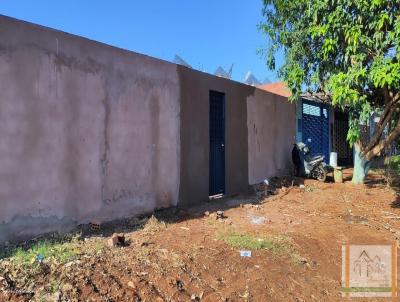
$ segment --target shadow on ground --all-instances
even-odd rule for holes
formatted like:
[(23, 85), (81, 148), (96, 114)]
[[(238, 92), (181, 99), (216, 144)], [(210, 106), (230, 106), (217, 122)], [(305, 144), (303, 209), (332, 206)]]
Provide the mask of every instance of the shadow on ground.
[(395, 191), (396, 195), (395, 200), (391, 203), (391, 207), (394, 208), (400, 208), (400, 177), (396, 177), (398, 178), (390, 184), (390, 187)]
[[(188, 207), (176, 207), (155, 211), (152, 213), (121, 219), (106, 222), (102, 222), (99, 229), (95, 229), (89, 224), (80, 225), (67, 233), (50, 233), (42, 235), (30, 240), (11, 244), (0, 244), (0, 260), (14, 256), (19, 250), (28, 251), (33, 247), (43, 243), (54, 244), (60, 244), (75, 241), (84, 241), (90, 237), (105, 238), (110, 237), (114, 233), (128, 233), (142, 230), (152, 215), (159, 221), (169, 224), (203, 217), (206, 210), (211, 214), (218, 211), (222, 211), (250, 204), (255, 205), (272, 200), (278, 190), (283, 190), (285, 196), (292, 189), (304, 184), (304, 179), (298, 177), (286, 176), (283, 177), (274, 177), (270, 179), (270, 185), (260, 194), (255, 188), (255, 186), (249, 186), (248, 193), (244, 195), (228, 196), (218, 199), (208, 200), (203, 203)], [(326, 180), (331, 182), (334, 178)]]

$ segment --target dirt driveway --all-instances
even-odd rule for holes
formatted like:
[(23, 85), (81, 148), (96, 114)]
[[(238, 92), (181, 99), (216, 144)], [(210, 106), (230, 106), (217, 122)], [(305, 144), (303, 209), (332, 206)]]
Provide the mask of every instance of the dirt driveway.
[[(341, 246), (343, 242), (360, 243), (392, 243), (400, 234), (400, 203), (396, 193), (385, 185), (377, 174), (373, 174), (366, 185), (354, 186), (348, 181), (342, 184), (322, 183), (311, 180), (304, 180), (304, 188), (298, 186), (303, 180), (284, 179), (277, 180), (277, 193), (260, 201), (254, 196), (240, 196), (208, 202), (201, 206), (175, 212), (171, 210), (157, 213), (151, 218), (134, 218), (110, 224), (104, 224), (99, 231), (90, 232), (83, 226), (80, 236), (72, 236), (62, 242), (56, 241), (43, 249), (44, 259), (37, 259), (38, 249), (12, 251), (11, 247), (3, 247), (5, 256), (0, 261), (0, 301), (7, 301), (299, 301), (344, 301), (340, 294), (341, 282)], [(109, 247), (106, 242), (113, 231), (124, 232), (128, 245), (123, 247)], [(240, 250), (251, 250), (251, 257), (241, 257)], [(222, 210), (225, 217), (218, 219), (217, 210)]]

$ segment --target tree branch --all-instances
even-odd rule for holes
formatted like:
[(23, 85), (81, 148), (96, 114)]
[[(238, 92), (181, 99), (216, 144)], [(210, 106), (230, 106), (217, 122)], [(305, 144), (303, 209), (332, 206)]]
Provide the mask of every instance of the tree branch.
[[(364, 154), (371, 150), (379, 141), (383, 132), (384, 129), (387, 124), (391, 119), (396, 107), (391, 107), (394, 105), (392, 104), (388, 104), (387, 108), (385, 108), (385, 112), (383, 114), (380, 119), (380, 120), (377, 125), (375, 132), (372, 138), (368, 144), (363, 151)], [(386, 109), (391, 109), (391, 110), (386, 111)]]
[(400, 133), (400, 118), (396, 126), (386, 138), (380, 142), (364, 155), (369, 162), (373, 157), (377, 155), (386, 147), (399, 137)]
[(367, 146), (365, 148), (362, 153), (365, 155), (373, 149), (378, 143), (381, 138), (381, 136), (385, 127), (390, 120), (395, 110), (398, 105), (398, 102), (400, 98), (400, 94), (398, 92), (395, 96), (386, 106), (378, 124), (375, 132), (371, 140)]

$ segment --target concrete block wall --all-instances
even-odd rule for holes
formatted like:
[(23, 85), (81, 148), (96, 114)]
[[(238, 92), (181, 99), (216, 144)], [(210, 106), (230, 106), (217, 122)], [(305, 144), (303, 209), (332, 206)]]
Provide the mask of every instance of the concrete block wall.
[(57, 230), (63, 230), (94, 218), (106, 220), (152, 211), (156, 208), (175, 206), (178, 200), (180, 156), (179, 127), (180, 93), (176, 65), (119, 49), (61, 32), (0, 16), (0, 241), (30, 237), (34, 234)]
[(248, 116), (247, 125), (248, 129), (249, 169), (249, 184), (261, 183), (264, 179), (279, 175), (287, 175), (292, 173), (292, 166), (291, 151), (296, 140), (296, 113), (295, 104), (288, 102), (287, 98), (257, 89), (255, 93), (247, 99), (247, 105)]

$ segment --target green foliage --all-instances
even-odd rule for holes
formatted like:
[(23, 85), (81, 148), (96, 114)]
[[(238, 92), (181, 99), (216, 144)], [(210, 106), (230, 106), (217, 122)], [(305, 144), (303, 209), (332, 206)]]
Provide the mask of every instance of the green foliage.
[(279, 235), (266, 237), (256, 237), (250, 234), (246, 233), (238, 233), (240, 232), (229, 230), (231, 231), (222, 232), (218, 234), (217, 239), (223, 241), (229, 245), (235, 248), (250, 250), (266, 250), (270, 251), (273, 255), (278, 256), (288, 256), (292, 263), (298, 265), (304, 262), (304, 258), (299, 255), (296, 250), (291, 238), (283, 235)]
[(292, 244), (290, 238), (283, 236), (277, 236), (269, 238), (259, 238), (249, 234), (229, 231), (230, 232), (220, 233), (217, 239), (222, 240), (231, 246), (236, 248), (254, 250), (259, 250), (266, 249), (271, 251), (275, 254), (283, 254), (287, 253), (293, 249)]
[(77, 253), (76, 247), (74, 243), (54, 243), (47, 241), (42, 241), (35, 244), (28, 249), (18, 248), (14, 251), (12, 258), (17, 263), (24, 265), (28, 265), (36, 259), (39, 254), (44, 256), (44, 262), (50, 259), (55, 260), (60, 263), (65, 263), (71, 260)]
[(269, 47), (265, 50), (267, 65), (271, 68), (275, 68), (274, 54), (280, 49), (284, 51), (285, 61), (278, 71), (278, 75), (286, 82), (293, 94), (290, 100), (296, 100), (304, 90), (308, 92), (322, 92), (330, 95), (334, 106), (348, 108), (351, 113), (352, 122), (348, 135), (348, 140), (352, 143), (356, 142), (360, 136), (359, 124), (365, 122), (372, 111), (376, 111), (383, 107), (384, 99), (383, 90), (395, 93), (400, 90), (400, 2), (388, 0), (295, 0), (264, 0), (263, 14), (266, 20), (259, 26), (269, 39)]
[(252, 236), (247, 234), (243, 234), (231, 232), (227, 233), (221, 234), (217, 238), (224, 241), (233, 247), (245, 249), (255, 250), (266, 249), (272, 247), (272, 243), (263, 239), (259, 238), (255, 238)]
[(391, 156), (388, 160), (387, 166), (397, 174), (395, 175), (400, 175), (400, 155), (396, 155), (398, 156)]

